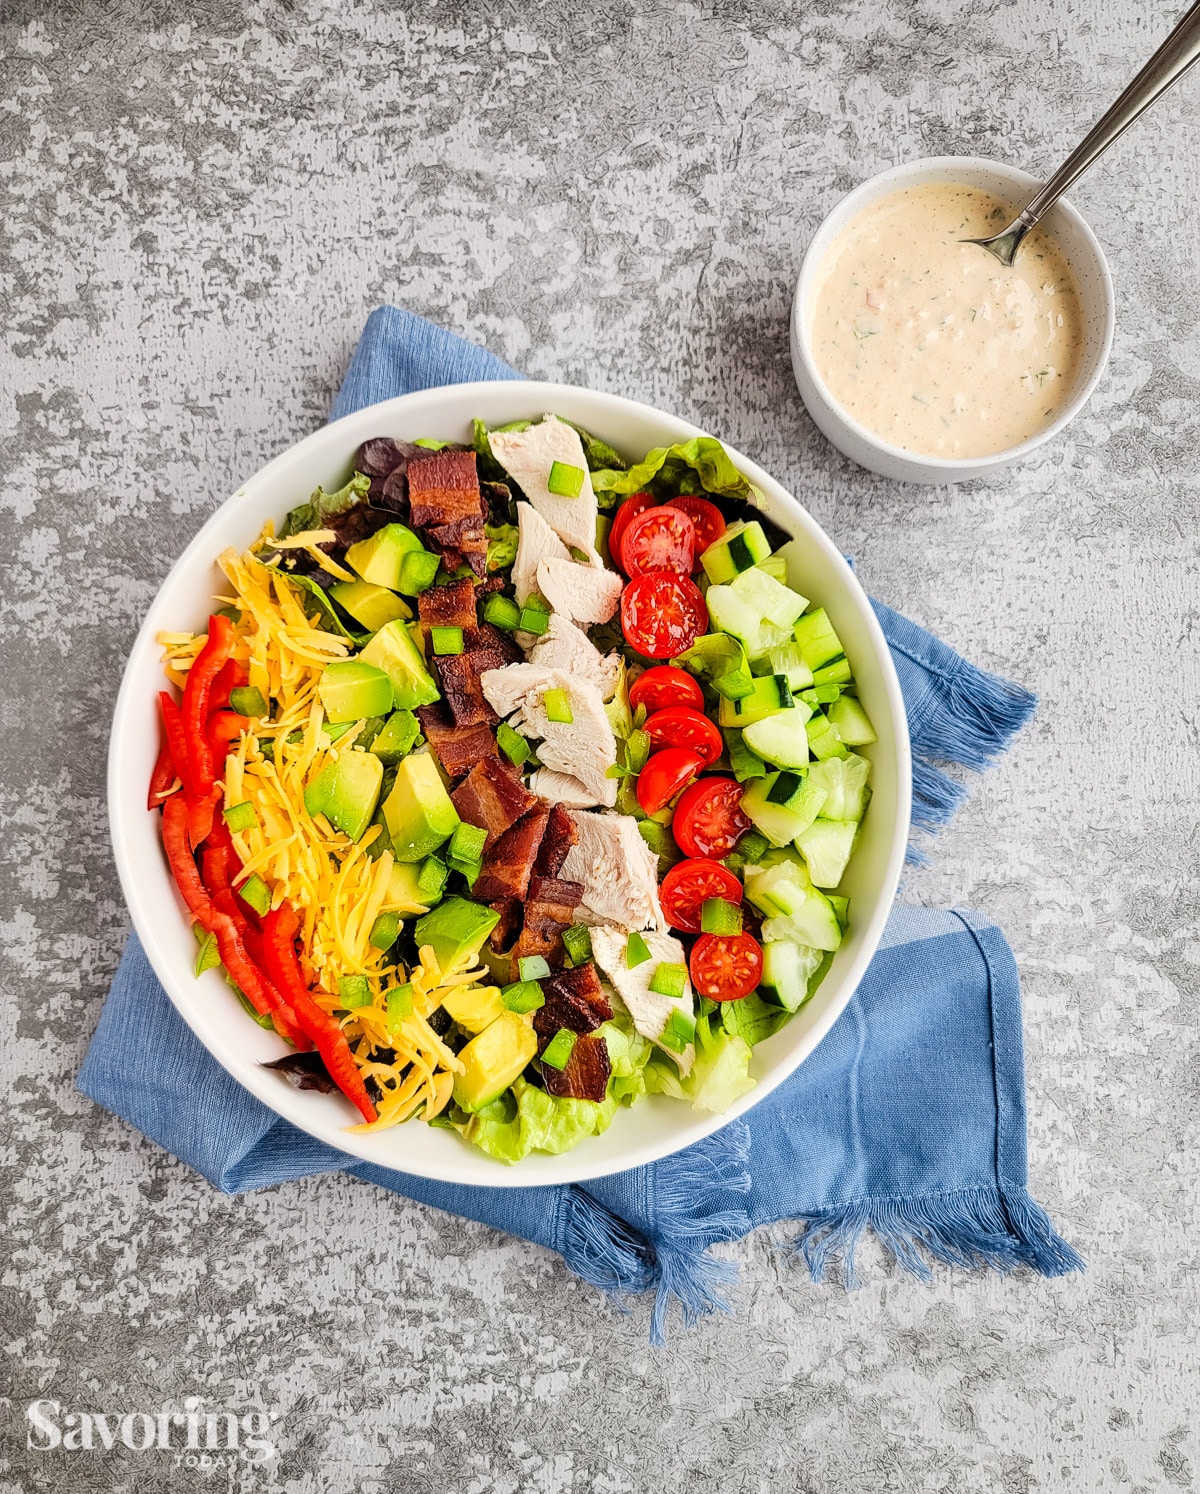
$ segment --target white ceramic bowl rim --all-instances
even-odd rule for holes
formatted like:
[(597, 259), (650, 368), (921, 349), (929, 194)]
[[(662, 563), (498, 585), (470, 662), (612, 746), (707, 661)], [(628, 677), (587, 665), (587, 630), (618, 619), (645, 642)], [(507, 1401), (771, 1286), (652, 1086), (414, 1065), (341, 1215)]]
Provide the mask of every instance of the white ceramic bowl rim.
[(1025, 456), (1058, 434), (1086, 405), (1106, 367), (1115, 329), (1115, 294), (1104, 251), (1087, 221), (1067, 198), (1060, 198), (1044, 224), (1049, 232), (1056, 212), (1067, 217), (1089, 248), (1104, 291), (1105, 321), (1100, 350), (1090, 377), (1081, 382), (1058, 418), (1018, 445), (975, 457), (941, 457), (918, 452), (885, 440), (850, 413), (829, 388), (810, 349), (810, 330), (805, 312), (811, 283), (820, 270), (830, 245), (824, 241), (827, 226), (836, 218), (840, 230), (855, 214), (859, 205), (885, 185), (901, 186), (914, 177), (936, 179), (936, 173), (956, 170), (995, 174), (1023, 191), (1041, 185), (1038, 178), (1019, 168), (985, 158), (962, 156), (941, 156), (904, 163), (868, 178), (838, 201), (818, 226), (803, 260), (794, 302), (794, 323), (798, 353), (809, 376), (841, 420), (863, 441), (881, 454), (937, 470), (954, 471), (968, 478), (972, 471), (987, 472), (1000, 463), (1008, 464)]
[[(620, 443), (614, 431), (654, 429), (656, 445), (705, 433), (696, 426), (632, 400), (561, 385), (525, 381), (460, 385), (423, 391), (386, 401), (325, 426), (277, 457), (221, 505), (180, 556), (150, 606), (129, 657), (114, 713), (108, 765), (109, 816), (116, 864), (135, 928), (151, 964), (176, 1008), (219, 1062), (263, 1103), (304, 1132), (367, 1162), (440, 1181), (497, 1187), (523, 1187), (578, 1182), (640, 1166), (693, 1144), (729, 1123), (771, 1093), (821, 1041), (847, 1004), (880, 942), (903, 867), (911, 803), (911, 761), (904, 704), (890, 653), (869, 601), (841, 554), (808, 513), (774, 478), (730, 446), (731, 459), (767, 496), (769, 509), (804, 541), (803, 553), (817, 567), (858, 639), (860, 687), (870, 678), (878, 716), (890, 719), (890, 742), (881, 728), (876, 767), (895, 783), (891, 821), (876, 821), (872, 901), (865, 897), (847, 940), (821, 990), (769, 1044), (796, 1030), (794, 1043), (725, 1114), (699, 1116), (685, 1104), (653, 1097), (617, 1114), (609, 1132), (556, 1157), (533, 1154), (518, 1166), (505, 1168), (447, 1131), (426, 1133), (454, 1147), (430, 1158), (384, 1142), (410, 1128), (368, 1135), (350, 1135), (341, 1099), (295, 1090), (261, 1067), (261, 1042), (269, 1038), (234, 1006), (239, 1023), (233, 1040), (220, 1031), (231, 1015), (212, 974), (192, 980), (185, 945), (192, 937), (187, 915), (170, 879), (157, 831), (145, 808), (145, 787), (154, 753), (153, 694), (162, 678), (156, 633), (191, 621), (199, 598), (211, 596), (215, 558), (234, 530), (247, 544), (259, 530), (252, 511), (242, 520), (243, 507), (276, 517), (348, 467), (361, 441), (380, 434), (461, 436), (473, 413), (493, 424), (551, 409)], [(665, 1103), (671, 1105), (670, 1120), (653, 1139), (604, 1146), (620, 1124)], [(281, 486), (291, 495), (286, 503), (261, 496)]]

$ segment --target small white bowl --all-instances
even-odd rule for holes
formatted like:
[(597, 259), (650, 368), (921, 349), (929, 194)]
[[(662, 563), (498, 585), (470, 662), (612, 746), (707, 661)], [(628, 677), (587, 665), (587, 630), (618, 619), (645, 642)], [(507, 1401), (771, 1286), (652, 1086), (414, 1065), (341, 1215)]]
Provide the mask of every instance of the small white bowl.
[(146, 788), (157, 750), (156, 692), (163, 686), (158, 630), (202, 628), (222, 579), (214, 560), (226, 546), (248, 546), (269, 517), (277, 522), (319, 484), (332, 491), (346, 481), (358, 444), (370, 437), (470, 439), (472, 416), (495, 425), (552, 411), (597, 433), (630, 458), (703, 433), (684, 420), (614, 395), (537, 382), (509, 381), (430, 389), (380, 403), (325, 426), (279, 456), (228, 497), (186, 548), (153, 601), (132, 649), (116, 704), (108, 762), (109, 816), (116, 863), (132, 919), (151, 964), (178, 1011), (215, 1058), (263, 1103), (304, 1131), (358, 1158), (419, 1176), (457, 1183), (509, 1187), (576, 1182), (652, 1162), (709, 1135), (762, 1100), (811, 1053), (845, 1008), (879, 944), (901, 874), (909, 829), (911, 765), (905, 709), (891, 655), (869, 601), (844, 558), (805, 508), (765, 471), (730, 447), (731, 459), (764, 494), (767, 514), (799, 542), (789, 545), (789, 581), (825, 606), (854, 666), (859, 694), (878, 732), (877, 744), (862, 750), (872, 759), (873, 798), (841, 890), (851, 897), (850, 929), (820, 988), (785, 1027), (755, 1048), (752, 1070), (759, 1084), (722, 1115), (696, 1112), (687, 1104), (656, 1095), (618, 1113), (608, 1131), (559, 1156), (535, 1155), (508, 1169), (448, 1131), (411, 1123), (371, 1135), (346, 1132), (355, 1117), (340, 1096), (300, 1092), (260, 1065), (286, 1051), (280, 1039), (252, 1023), (216, 970), (194, 978), (196, 943), (161, 849), (158, 816), (146, 810)]
[(903, 188), (935, 182), (961, 183), (988, 191), (1014, 205), (1014, 214), (1040, 184), (1038, 179), (1017, 168), (980, 158), (950, 156), (925, 159), (899, 166), (867, 180), (839, 202), (819, 227), (804, 257), (793, 302), (790, 330), (792, 364), (799, 391), (816, 425), (839, 450), (859, 465), (893, 479), (924, 484), (957, 482), (990, 474), (1020, 461), (1054, 437), (1076, 416), (1090, 397), (1107, 364), (1115, 325), (1115, 299), (1111, 277), (1101, 246), (1083, 217), (1063, 198), (1046, 216), (1042, 223), (1064, 251), (1078, 282), (1085, 337), (1082, 365), (1071, 401), (1054, 421), (1024, 442), (994, 454), (960, 459), (934, 457), (910, 451), (879, 437), (843, 408), (829, 391), (813, 357), (810, 338), (820, 271), (831, 243), (848, 222), (871, 204)]

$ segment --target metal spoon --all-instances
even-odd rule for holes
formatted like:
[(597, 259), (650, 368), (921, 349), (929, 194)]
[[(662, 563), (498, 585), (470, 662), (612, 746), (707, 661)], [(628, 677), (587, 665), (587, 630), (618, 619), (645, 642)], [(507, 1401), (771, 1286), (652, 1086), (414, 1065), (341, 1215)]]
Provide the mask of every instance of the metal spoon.
[(980, 245), (1007, 266), (1011, 266), (1025, 236), (1063, 195), (1149, 106), (1168, 90), (1200, 57), (1200, 0), (1196, 0), (1144, 67), (1097, 122), (1049, 181), (1034, 195), (1011, 224), (993, 237), (962, 241)]

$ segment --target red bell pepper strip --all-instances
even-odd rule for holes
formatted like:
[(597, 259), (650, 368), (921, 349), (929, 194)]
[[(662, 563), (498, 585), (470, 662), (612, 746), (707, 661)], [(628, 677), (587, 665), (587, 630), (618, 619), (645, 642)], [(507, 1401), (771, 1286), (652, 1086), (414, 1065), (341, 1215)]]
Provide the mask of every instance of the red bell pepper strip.
[(169, 692), (164, 690), (159, 692), (158, 698), (166, 743), (170, 749), (175, 768), (187, 794), (194, 794), (194, 786), (182, 715), (179, 706)]
[(176, 883), (192, 918), (215, 937), (224, 968), (257, 1011), (271, 1016), (280, 1035), (306, 1049), (308, 1043), (298, 1031), (295, 1017), (281, 994), (256, 965), (245, 944), (236, 918), (212, 897), (201, 879), (190, 845), (187, 807), (180, 796), (173, 796), (164, 805), (162, 827), (164, 845)]
[(158, 696), (167, 741), (170, 746), (176, 770), (182, 782), (184, 798), (188, 807), (190, 840), (193, 847), (199, 846), (207, 837), (211, 830), (216, 801), (216, 785), (211, 785), (205, 794), (197, 792), (194, 761), (188, 746), (187, 735), (181, 710), (168, 691), (161, 691)]
[(214, 764), (219, 771), (223, 765), (226, 757), (242, 731), (249, 727), (249, 718), (229, 710), (221, 710), (213, 713), (209, 719), (207, 732), (209, 745), (213, 755)]
[(151, 810), (161, 808), (164, 800), (174, 791), (176, 783), (182, 781), (176, 767), (171, 742), (164, 721), (161, 746), (152, 773), (148, 791), (147, 807)]
[(215, 771), (212, 752), (206, 733), (213, 685), (229, 658), (233, 640), (233, 629), (230, 620), (221, 614), (213, 614), (209, 619), (208, 638), (189, 670), (183, 696), (182, 714), (186, 740), (192, 768), (193, 791), (198, 801), (210, 794), (215, 782)]
[(209, 710), (211, 714), (228, 708), (231, 693), (234, 688), (243, 687), (248, 683), (248, 671), (236, 660), (229, 657), (215, 678), (212, 685), (209, 702)]
[(295, 910), (286, 902), (267, 914), (264, 920), (264, 960), (268, 973), (290, 1003), (304, 1031), (311, 1037), (331, 1076), (346, 1097), (356, 1106), (367, 1122), (376, 1120), (376, 1112), (350, 1048), (338, 1022), (314, 1002), (305, 985), (295, 950), (294, 939), (300, 923)]

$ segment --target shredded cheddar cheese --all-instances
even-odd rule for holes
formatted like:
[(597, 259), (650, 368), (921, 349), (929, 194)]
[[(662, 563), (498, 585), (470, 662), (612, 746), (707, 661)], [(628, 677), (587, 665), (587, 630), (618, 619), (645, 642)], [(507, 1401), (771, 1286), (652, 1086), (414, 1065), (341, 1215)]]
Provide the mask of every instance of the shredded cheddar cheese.
[[(301, 918), (298, 952), (303, 976), (316, 1003), (339, 1020), (361, 1072), (377, 1086), (377, 1120), (353, 1130), (380, 1131), (419, 1114), (428, 1122), (450, 1102), (454, 1076), (464, 1066), (429, 1023), (448, 993), (488, 978), (469, 961), (443, 973), (430, 947), (421, 948), (419, 963), (408, 973), (370, 943), (371, 929), (382, 912), (412, 917), (426, 911), (391, 890), (393, 858), (391, 851), (371, 852), (380, 830), (371, 826), (357, 843), (305, 806), (304, 790), (329, 762), (355, 750), (361, 723), (330, 742), (318, 689), (323, 668), (351, 652), (347, 640), (323, 629), (306, 611), (307, 593), (261, 561), (253, 551), (267, 545), (303, 549), (321, 563), (329, 559), (315, 547), (333, 536), (319, 529), (278, 542), (267, 524), (255, 547), (241, 555), (229, 549), (218, 558), (232, 590), (225, 602), (236, 611), (234, 655), (269, 705), (268, 715), (252, 721), (229, 748), (222, 779), (224, 808), (246, 803), (254, 807), (254, 824), (230, 834), (241, 863), (237, 884), (256, 874), (270, 888), (272, 907), (288, 901)], [(161, 633), (158, 637), (167, 674), (180, 686), (205, 641), (204, 635)], [(346, 976), (364, 979), (370, 1000), (347, 1011), (339, 984)], [(412, 987), (412, 1014), (389, 1017), (388, 995), (406, 983)]]

